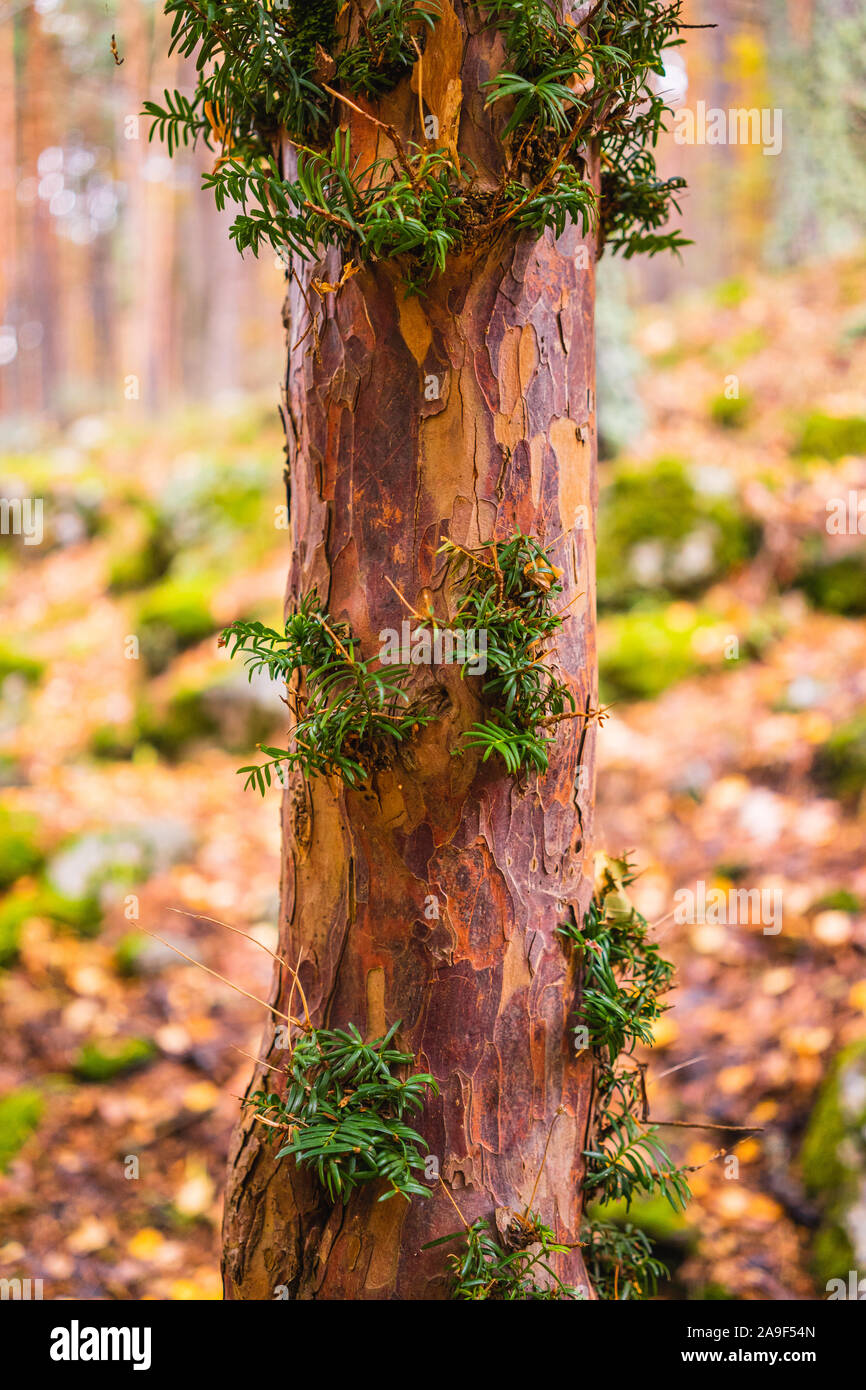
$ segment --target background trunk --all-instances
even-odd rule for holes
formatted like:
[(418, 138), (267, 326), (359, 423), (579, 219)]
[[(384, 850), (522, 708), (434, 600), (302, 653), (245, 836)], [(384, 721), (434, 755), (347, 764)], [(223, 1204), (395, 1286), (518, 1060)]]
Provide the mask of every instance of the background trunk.
[[(479, 682), (435, 666), (418, 670), (439, 689), (443, 714), (367, 792), (296, 778), (285, 794), (280, 952), (299, 969), (315, 1023), (341, 1027), (353, 1020), (371, 1038), (401, 1019), (400, 1041), (440, 1083), (418, 1124), (466, 1221), (531, 1204), (565, 1241), (577, 1240), (591, 1084), (591, 1056), (574, 1057), (569, 1025), (576, 990), (554, 929), (571, 907), (580, 918), (590, 894), (593, 726), (577, 719), (560, 724), (548, 775), (516, 785), (497, 763), (450, 756), (462, 731), (480, 716)], [(559, 241), (505, 238), (485, 256), (453, 267), (421, 298), (406, 298), (391, 268), (367, 268), (321, 302), (308, 284), (313, 273), (335, 284), (342, 268), (338, 254), (291, 283), (287, 309), (290, 343), (286, 411), (293, 546), (289, 599), (316, 584), (333, 617), (351, 622), (366, 657), (380, 650), (379, 633), (409, 616), (387, 578), (414, 607), (427, 588), (441, 622), (449, 612), (448, 584), (438, 548), (446, 536), (466, 547), (508, 538), (519, 528), (553, 545), (569, 615), (554, 655), (584, 710), (595, 702), (594, 587), (593, 250), (570, 228)], [(225, 1288), (229, 1298), (268, 1299), (283, 1285), (291, 1298), (445, 1298), (449, 1247), (422, 1252), (421, 1245), (461, 1226), (444, 1185), (431, 1177), (429, 1199), (379, 1201), (373, 1187), (332, 1210), (315, 1183), (263, 1141), (262, 1127), (246, 1116), (233, 1142), (225, 1222)], [(423, 96), (440, 123), (439, 143), (460, 142), (489, 188), (497, 181), (503, 146), (484, 108), (480, 85), (491, 70), (497, 37), (489, 30), (469, 38), (454, 13), (444, 14), (424, 53)], [(418, 93), (405, 82), (378, 113), (417, 141)], [(352, 114), (352, 148), (374, 156), (382, 130)], [(562, 1277), (585, 1283), (580, 1253), (562, 1257)], [(273, 1065), (286, 1061), (269, 1028), (262, 1053)], [(285, 1009), (291, 983), (282, 973), (274, 1002)]]

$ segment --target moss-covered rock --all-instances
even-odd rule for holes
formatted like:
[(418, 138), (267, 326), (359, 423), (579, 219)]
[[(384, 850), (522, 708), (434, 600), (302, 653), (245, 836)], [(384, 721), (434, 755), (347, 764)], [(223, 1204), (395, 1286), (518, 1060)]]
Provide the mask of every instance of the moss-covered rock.
[(217, 626), (212, 609), (212, 601), (217, 582), (213, 575), (197, 575), (178, 578), (170, 577), (148, 591), (139, 604), (135, 620), (135, 631), (139, 638), (141, 655), (149, 674), (157, 674), (165, 669), (179, 652), (197, 643), (214, 632)]
[(242, 752), (269, 738), (284, 721), (284, 707), (279, 701), (276, 684), (261, 672), (249, 682), (243, 673), (226, 674), (222, 669), (217, 673), (207, 672), (196, 682), (179, 684), (167, 698), (142, 698), (133, 721), (129, 726), (101, 726), (91, 737), (91, 751), (98, 757), (124, 759), (132, 756), (136, 748), (146, 744), (170, 761), (180, 757), (195, 743), (212, 742), (229, 751)]
[(22, 932), (28, 921), (35, 918), (44, 918), (83, 937), (93, 936), (98, 932), (102, 919), (102, 909), (96, 897), (69, 898), (59, 893), (49, 885), (44, 883), (31, 887), (23, 887), (7, 895), (0, 904), (0, 968), (7, 968), (16, 962), (19, 952)]
[(43, 675), (45, 668), (45, 662), (30, 657), (10, 646), (0, 642), (0, 686), (10, 676), (16, 676), (29, 684), (35, 684)]
[(817, 1278), (822, 1284), (834, 1278), (846, 1278), (850, 1270), (866, 1269), (866, 1038), (861, 1038), (848, 1046), (837, 1056), (821, 1089), (804, 1137), (800, 1158), (804, 1182), (809, 1192), (819, 1201), (823, 1214), (823, 1221), (813, 1245), (813, 1260)]
[(53, 856), (46, 872), (46, 881), (60, 895), (73, 900), (96, 900), (103, 903), (119, 898), (127, 887), (141, 883), (153, 875), (187, 859), (193, 849), (193, 839), (187, 822), (171, 817), (158, 817), (137, 822), (116, 830), (92, 832), (71, 839)]
[(44, 1110), (43, 1096), (34, 1088), (19, 1088), (0, 1097), (0, 1173), (6, 1172), (11, 1162), (38, 1126)]
[(818, 785), (836, 797), (845, 800), (858, 798), (866, 787), (866, 710), (836, 728), (824, 743), (817, 748), (812, 769), (813, 776)]
[(38, 821), (33, 816), (0, 807), (0, 890), (8, 888), (20, 878), (35, 873), (41, 866), (44, 856), (40, 845)]
[(863, 616), (866, 612), (866, 550), (853, 551), (835, 558), (828, 557), (822, 542), (807, 547), (803, 564), (795, 578), (793, 586), (802, 589), (816, 608), (845, 616)]
[[(601, 698), (605, 701), (655, 698), (670, 686), (687, 677), (710, 668), (701, 650), (701, 635), (705, 639), (715, 626), (715, 620), (698, 612), (687, 605), (673, 604), (643, 609), (604, 618), (599, 629), (599, 666)], [(724, 641), (719, 633), (717, 666), (721, 664)]]
[(818, 458), (833, 462), (842, 456), (857, 455), (866, 456), (866, 417), (836, 417), (816, 410), (803, 421), (799, 436), (795, 444), (795, 454), (805, 458)]
[(702, 494), (694, 485), (681, 461), (662, 460), (649, 469), (621, 467), (600, 500), (598, 531), (598, 600), (600, 609), (625, 608), (651, 593), (672, 596), (694, 594), (754, 554), (760, 537), (759, 524), (742, 514), (730, 499)]
[(118, 1076), (146, 1065), (156, 1056), (158, 1050), (151, 1040), (139, 1036), (87, 1042), (79, 1051), (73, 1063), (73, 1072), (79, 1079), (90, 1082), (107, 1082)]
[(710, 403), (709, 411), (712, 422), (721, 428), (733, 430), (744, 427), (748, 420), (752, 410), (753, 401), (751, 396), (747, 394), (730, 397), (722, 393), (713, 398)]
[(174, 556), (175, 548), (169, 524), (156, 508), (146, 504), (140, 507), (133, 536), (125, 538), (122, 548), (115, 553), (110, 563), (108, 585), (110, 592), (118, 594), (144, 588), (163, 578)]

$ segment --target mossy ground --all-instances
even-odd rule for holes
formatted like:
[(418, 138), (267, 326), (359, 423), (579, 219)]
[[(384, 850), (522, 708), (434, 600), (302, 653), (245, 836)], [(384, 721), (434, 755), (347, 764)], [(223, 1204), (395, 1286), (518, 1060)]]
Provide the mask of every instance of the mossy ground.
[(858, 1212), (866, 1189), (866, 1037), (849, 1045), (836, 1058), (822, 1087), (808, 1124), (800, 1155), (801, 1166), (806, 1187), (819, 1201), (824, 1216), (813, 1247), (816, 1276), (820, 1285), (833, 1278), (847, 1279), (849, 1270), (861, 1268), (866, 1247), (866, 1238)]

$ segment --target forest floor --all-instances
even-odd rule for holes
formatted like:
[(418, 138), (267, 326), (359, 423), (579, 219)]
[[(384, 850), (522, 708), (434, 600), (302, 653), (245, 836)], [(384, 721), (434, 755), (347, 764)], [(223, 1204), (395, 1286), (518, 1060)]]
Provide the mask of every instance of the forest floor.
[[(250, 411), (226, 416), (193, 415), (138, 432), (82, 420), (57, 444), (3, 461), (4, 495), (45, 496), (45, 543), (5, 552), (0, 577), (0, 777), (4, 807), (0, 824), (0, 998), (5, 1040), (0, 1067), (0, 1276), (43, 1278), (46, 1297), (177, 1299), (219, 1298), (219, 1227), (224, 1165), (231, 1128), (265, 1012), (147, 935), (153, 932), (255, 995), (268, 997), (269, 956), (208, 918), (225, 920), (273, 946), (279, 872), (278, 794), (246, 793), (236, 771), (258, 740), (284, 722), (272, 692), (247, 685), (216, 650), (215, 632), (237, 615), (277, 619), (288, 561), (277, 419)], [(648, 425), (627, 459), (603, 464), (603, 527), (632, 560), (614, 565), (601, 607), (602, 692), (615, 701), (599, 738), (597, 844), (613, 855), (629, 849), (640, 874), (633, 893), (679, 973), (649, 1058), (651, 1116), (679, 1122), (665, 1131), (679, 1160), (692, 1166), (693, 1203), (682, 1220), (644, 1211), (674, 1272), (665, 1296), (775, 1299), (820, 1297), (809, 1259), (819, 1212), (800, 1180), (798, 1148), (829, 1062), (839, 1047), (866, 1034), (866, 893), (861, 786), (837, 775), (833, 731), (850, 729), (854, 764), (866, 780), (866, 745), (856, 723), (866, 704), (866, 603), (859, 598), (860, 541), (826, 537), (827, 501), (866, 486), (866, 445), (855, 433), (866, 412), (866, 322), (856, 317), (866, 289), (866, 262), (851, 260), (737, 285), (641, 316), (636, 339), (647, 365), (640, 387)], [(693, 518), (657, 517), (650, 550), (616, 510), (615, 478), (681, 459)], [(674, 920), (675, 893), (710, 888), (780, 890), (782, 925)], [(757, 1127), (739, 1143), (736, 1131), (681, 1127), (700, 1123)], [(839, 419), (855, 431), (839, 442)]]

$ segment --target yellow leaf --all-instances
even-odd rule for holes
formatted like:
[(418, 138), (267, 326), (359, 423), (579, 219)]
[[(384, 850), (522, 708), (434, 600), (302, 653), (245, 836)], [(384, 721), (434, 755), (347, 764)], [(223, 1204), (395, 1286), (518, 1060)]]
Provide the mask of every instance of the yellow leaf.
[(851, 988), (849, 992), (848, 1001), (851, 1007), (860, 1011), (866, 1013), (866, 978), (855, 983)]
[(658, 1048), (663, 1048), (669, 1045), (679, 1037), (679, 1027), (670, 1015), (666, 1014), (652, 1023), (653, 1047)]
[(134, 1258), (144, 1260), (152, 1259), (159, 1251), (164, 1243), (164, 1238), (159, 1231), (151, 1227), (144, 1227), (136, 1233), (129, 1242), (127, 1247), (128, 1251)]
[(183, 1104), (186, 1109), (195, 1113), (203, 1113), (215, 1107), (218, 1102), (220, 1095), (219, 1089), (209, 1081), (202, 1081), (188, 1086), (183, 1094)]

